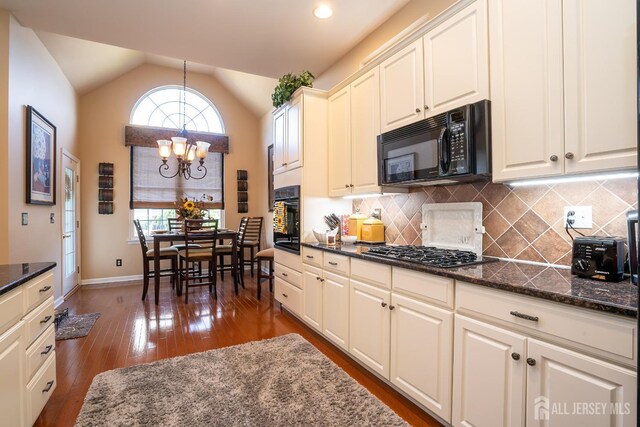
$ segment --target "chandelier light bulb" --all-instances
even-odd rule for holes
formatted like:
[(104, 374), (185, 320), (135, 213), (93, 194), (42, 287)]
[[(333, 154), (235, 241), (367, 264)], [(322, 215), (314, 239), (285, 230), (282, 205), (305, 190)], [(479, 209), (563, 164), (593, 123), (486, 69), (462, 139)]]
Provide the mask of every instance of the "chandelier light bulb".
[(202, 160), (206, 158), (207, 156), (210, 145), (211, 144), (203, 141), (196, 141), (197, 151), (197, 157)]
[(183, 137), (172, 137), (173, 145), (173, 150), (176, 156), (181, 158), (185, 155), (186, 149), (186, 143), (187, 139)]
[(314, 15), (319, 19), (326, 19), (332, 16), (333, 13), (332, 8), (325, 4), (322, 4), (317, 7), (314, 11)]
[(158, 143), (159, 153), (163, 161), (168, 159), (170, 157), (171, 149), (171, 141), (167, 140), (158, 140), (157, 143)]

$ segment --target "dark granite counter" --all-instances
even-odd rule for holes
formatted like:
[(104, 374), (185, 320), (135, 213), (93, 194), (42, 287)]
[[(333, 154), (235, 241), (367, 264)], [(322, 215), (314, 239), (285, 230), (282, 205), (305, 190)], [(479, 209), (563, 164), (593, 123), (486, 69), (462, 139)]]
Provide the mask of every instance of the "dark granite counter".
[(398, 260), (388, 259), (367, 255), (368, 247), (355, 245), (338, 245), (331, 247), (315, 243), (302, 243), (303, 246), (390, 265), (442, 276), (475, 284), (527, 295), (553, 301), (630, 317), (636, 317), (638, 305), (638, 289), (627, 280), (618, 283), (597, 281), (579, 278), (571, 274), (570, 270), (522, 263), (499, 261), (458, 268), (436, 268)]
[(12, 290), (34, 278), (56, 267), (56, 262), (42, 262), (40, 263), (28, 263), (18, 264), (0, 265), (0, 296)]

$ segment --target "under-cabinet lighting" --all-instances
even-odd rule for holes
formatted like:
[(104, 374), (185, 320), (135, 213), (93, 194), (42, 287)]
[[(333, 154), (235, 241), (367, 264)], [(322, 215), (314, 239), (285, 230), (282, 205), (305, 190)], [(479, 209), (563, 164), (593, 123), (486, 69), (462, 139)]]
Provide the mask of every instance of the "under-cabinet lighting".
[(628, 178), (637, 178), (640, 174), (637, 172), (618, 172), (618, 173), (586, 175), (580, 176), (572, 176), (548, 178), (541, 179), (523, 180), (515, 181), (507, 183), (509, 186), (516, 187), (557, 184), (561, 183), (584, 182), (595, 181), (610, 180)]
[(333, 11), (332, 10), (330, 6), (323, 4), (314, 9), (314, 15), (319, 19), (326, 19), (332, 16)]
[(373, 193), (371, 194), (359, 194), (343, 196), (343, 199), (358, 199), (371, 198), (383, 196), (388, 194), (380, 193)]

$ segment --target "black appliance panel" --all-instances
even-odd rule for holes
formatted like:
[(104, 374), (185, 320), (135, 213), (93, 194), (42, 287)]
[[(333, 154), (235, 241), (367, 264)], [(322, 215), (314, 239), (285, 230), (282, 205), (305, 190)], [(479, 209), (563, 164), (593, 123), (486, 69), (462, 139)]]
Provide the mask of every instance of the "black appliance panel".
[(622, 280), (624, 276), (624, 267), (625, 251), (624, 247), (625, 239), (618, 237), (585, 236), (576, 238), (573, 243), (572, 264), (571, 269), (572, 273), (581, 277), (605, 281), (610, 281), (617, 282)]
[[(280, 249), (299, 254), (300, 250), (300, 186), (289, 186), (280, 188), (274, 190), (274, 209), (273, 236), (274, 246)], [(280, 215), (281, 219), (278, 219), (279, 211), (278, 206), (282, 206), (283, 210)]]

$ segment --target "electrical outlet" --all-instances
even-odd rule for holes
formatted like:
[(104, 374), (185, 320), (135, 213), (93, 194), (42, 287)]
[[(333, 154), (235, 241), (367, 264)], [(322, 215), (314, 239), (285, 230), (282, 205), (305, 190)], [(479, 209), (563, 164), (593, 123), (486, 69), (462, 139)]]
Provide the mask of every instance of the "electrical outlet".
[(565, 221), (572, 221), (571, 226), (576, 229), (590, 229), (593, 227), (592, 220), (592, 206), (564, 206), (564, 215)]
[(50, 222), (51, 224), (55, 223), (55, 215), (54, 213), (50, 213)]
[(122, 265), (122, 259), (116, 259), (116, 265), (117, 267), (121, 267)]

